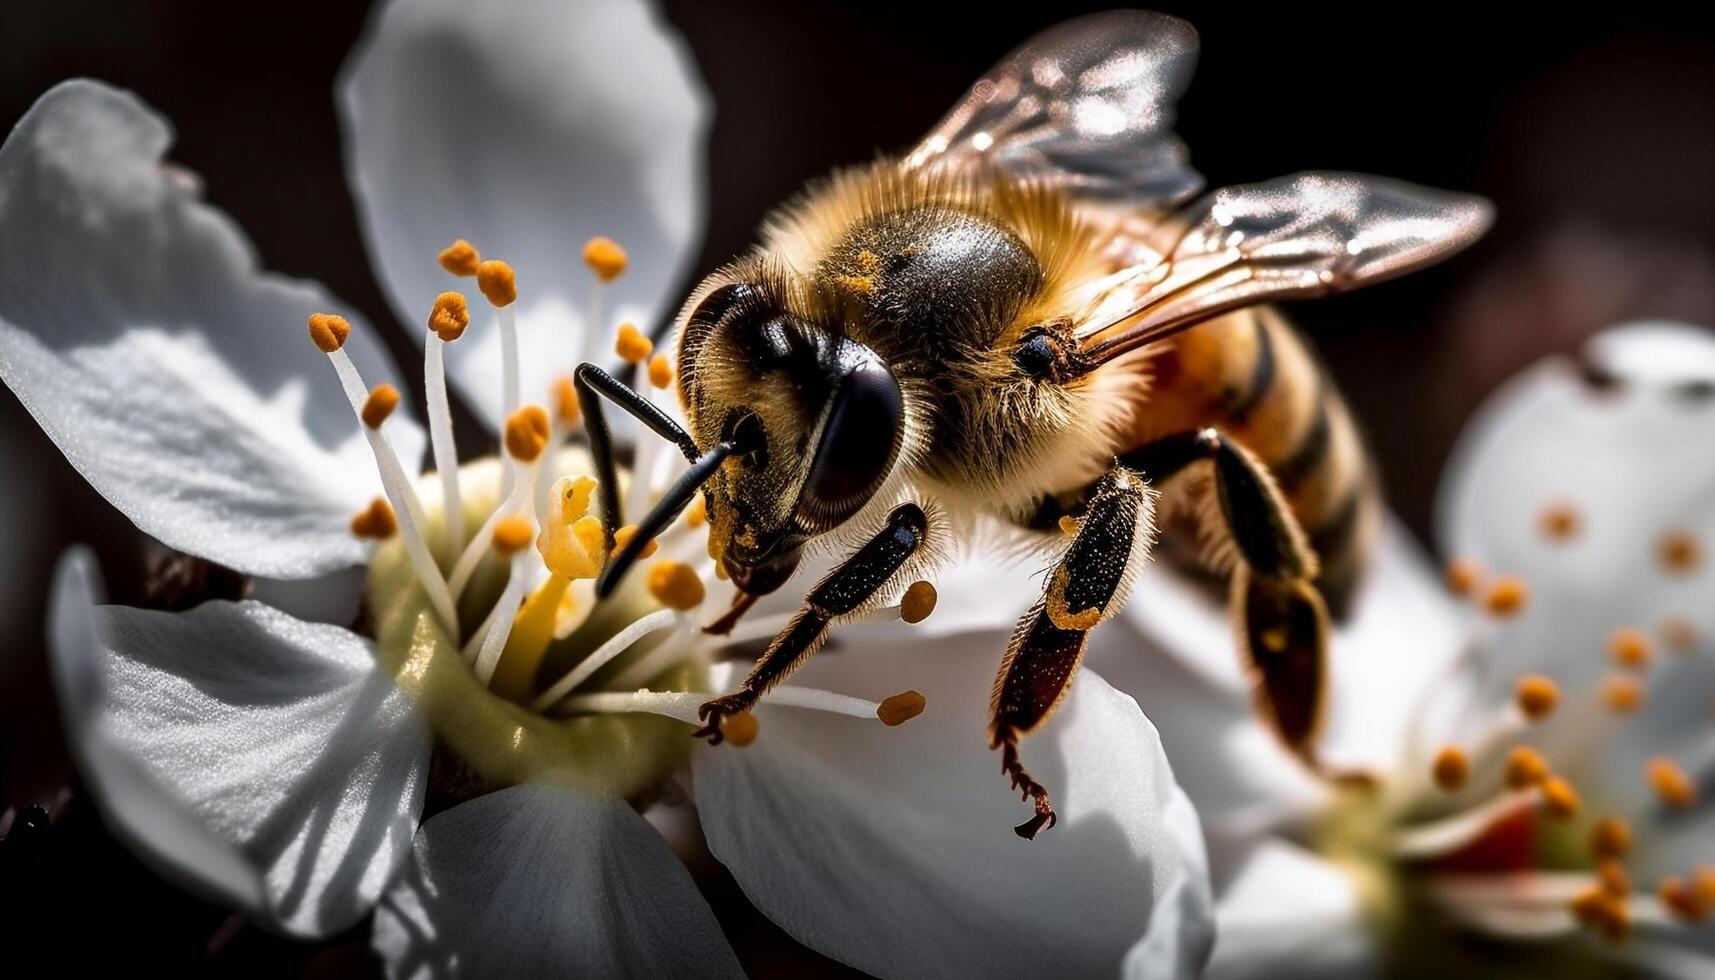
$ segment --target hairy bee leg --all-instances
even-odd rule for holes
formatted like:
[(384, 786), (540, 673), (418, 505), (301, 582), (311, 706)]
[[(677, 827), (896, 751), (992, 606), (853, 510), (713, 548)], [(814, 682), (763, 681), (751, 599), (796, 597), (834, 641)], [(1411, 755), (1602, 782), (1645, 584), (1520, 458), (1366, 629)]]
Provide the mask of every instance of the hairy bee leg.
[(1239, 558), (1231, 579), (1230, 606), (1241, 653), (1257, 678), (1259, 709), (1291, 751), (1315, 768), (1314, 743), (1324, 711), (1329, 618), (1324, 601), (1314, 585), (1320, 562), (1274, 481), (1260, 461), (1216, 429), (1172, 436), (1126, 455), (1127, 464), (1140, 465), (1151, 478), (1162, 481), (1198, 458), (1194, 450), (1212, 462), (1220, 518)]
[(624, 521), (618, 485), (611, 433), (600, 402), (603, 396), (637, 419), (658, 435), (674, 443), (691, 463), (695, 463), (699, 455), (695, 442), (680, 426), (643, 395), (594, 364), (585, 361), (575, 369), (573, 379), (601, 491), (602, 515), (606, 550), (612, 551), (615, 533)]
[(1047, 789), (1033, 778), (1018, 759), (1017, 742), (1046, 722), (1066, 695), (1086, 648), (1089, 631), (1123, 605), (1133, 573), (1147, 555), (1152, 533), (1152, 505), (1144, 480), (1124, 466), (1117, 466), (1093, 485), (1072, 543), (1054, 569), (1042, 600), (1019, 622), (999, 670), (991, 701), (989, 735), (991, 747), (1002, 751), (1002, 771), (1035, 807), (1036, 815), (1013, 829), (1022, 839), (1033, 839), (1039, 831), (1053, 826), (1057, 819)]
[(703, 703), (698, 714), (707, 723), (692, 734), (717, 745), (722, 741), (721, 722), (724, 717), (750, 709), (767, 691), (790, 675), (825, 642), (830, 624), (839, 617), (855, 611), (879, 591), (923, 544), (928, 531), (928, 517), (919, 505), (909, 502), (893, 509), (880, 531), (816, 585), (793, 620), (774, 638), (738, 691)]

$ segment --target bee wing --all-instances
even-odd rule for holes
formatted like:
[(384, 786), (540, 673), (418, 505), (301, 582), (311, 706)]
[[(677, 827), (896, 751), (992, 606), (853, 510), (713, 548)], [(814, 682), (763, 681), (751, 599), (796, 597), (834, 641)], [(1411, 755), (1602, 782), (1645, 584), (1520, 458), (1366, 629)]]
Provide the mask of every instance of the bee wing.
[(1152, 257), (1092, 285), (1084, 307), (1073, 319), (1080, 359), (1087, 369), (1229, 310), (1261, 302), (1339, 292), (1423, 267), (1468, 245), (1482, 235), (1492, 222), (1492, 206), (1484, 199), (1371, 176), (1330, 173), (1305, 173), (1258, 184), (1225, 188), (1203, 196), (1154, 228), (1150, 248), (1137, 250)]
[(1178, 204), (1201, 190), (1203, 179), (1188, 165), (1186, 147), (1172, 131), (1174, 104), (1188, 84), (1199, 46), (1195, 29), (1177, 18), (1144, 11), (1112, 11), (1073, 19), (1034, 36), (988, 72), (904, 160), (907, 167), (965, 169), (994, 166), (1018, 177), (1050, 180), (1078, 196), (1165, 208)]

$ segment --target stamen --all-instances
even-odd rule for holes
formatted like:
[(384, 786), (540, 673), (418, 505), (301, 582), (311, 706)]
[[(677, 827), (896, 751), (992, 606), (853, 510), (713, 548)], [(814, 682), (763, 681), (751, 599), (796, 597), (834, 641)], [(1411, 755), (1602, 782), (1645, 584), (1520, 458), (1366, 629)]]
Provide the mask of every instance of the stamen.
[(1397, 831), (1394, 838), (1393, 853), (1403, 860), (1428, 859), (1452, 854), (1488, 833), (1495, 824), (1530, 806), (1535, 798), (1531, 792), (1503, 792), (1465, 810), (1435, 821)]
[(517, 297), (516, 277), (512, 269), (506, 262), (491, 259), (482, 261), (476, 272), (479, 290), (497, 310), (499, 329), (501, 337), (503, 413), (510, 416), (519, 405), (519, 375), (520, 369), (514, 307)]
[(1600, 860), (1624, 858), (1629, 852), (1632, 845), (1632, 833), (1629, 824), (1620, 817), (1611, 815), (1601, 819), (1591, 828), (1590, 847), (1593, 856)]
[(616, 353), (625, 361), (634, 365), (642, 363), (649, 357), (654, 343), (632, 323), (626, 321), (619, 326), (614, 348)]
[(1637, 671), (1647, 668), (1652, 658), (1652, 652), (1648, 635), (1641, 630), (1630, 626), (1612, 630), (1607, 640), (1607, 649), (1611, 658), (1616, 665), (1626, 669)]
[[(491, 536), (498, 522), (512, 513), (530, 513), (534, 517), (533, 482), (535, 457), (525, 461), (514, 454), (507, 459), (508, 473), (506, 496), (485, 521), (463, 550), (448, 580), (452, 595), (460, 595), (492, 543)], [(546, 440), (541, 434), (546, 424), (537, 420), (537, 412), (545, 419), (545, 412), (538, 406), (531, 405), (513, 414), (507, 421), (505, 441), (510, 451), (515, 441), (518, 448), (535, 451), (538, 455)]]
[(563, 376), (554, 380), (552, 392), (555, 408), (556, 420), (563, 429), (569, 430), (581, 422), (581, 409), (571, 377)]
[(459, 339), (468, 327), (470, 320), (467, 300), (463, 294), (455, 291), (447, 291), (438, 294), (428, 319), (428, 327), (441, 341), (450, 343)]
[(651, 384), (658, 389), (666, 389), (672, 384), (673, 372), (671, 362), (665, 353), (657, 353), (649, 360), (648, 369), (648, 376)]
[(1664, 805), (1679, 809), (1690, 807), (1696, 803), (1698, 794), (1696, 785), (1672, 759), (1657, 756), (1646, 762), (1646, 779)]
[(376, 496), (367, 509), (360, 512), (351, 519), (350, 526), (351, 533), (356, 537), (366, 539), (385, 539), (390, 537), (397, 531), (397, 522), (393, 511), (384, 498)]
[(1696, 867), (1692, 874), (1693, 887), (1700, 899), (1707, 904), (1715, 907), (1715, 866), (1705, 866)]
[(1698, 893), (1697, 889), (1678, 876), (1669, 875), (1661, 879), (1658, 885), (1657, 894), (1660, 901), (1675, 917), (1688, 924), (1700, 924), (1707, 920), (1712, 910), (1710, 904)]
[(463, 239), (458, 239), (439, 253), (438, 260), (441, 267), (454, 276), (467, 277), (476, 275), (481, 261), (478, 253), (471, 243)]
[(1560, 690), (1552, 679), (1542, 675), (1527, 675), (1518, 681), (1516, 690), (1517, 704), (1527, 719), (1534, 721), (1540, 721), (1554, 711), (1560, 701)]
[(933, 612), (938, 601), (938, 593), (932, 583), (920, 580), (909, 586), (900, 602), (900, 618), (908, 624), (915, 624), (923, 621)]
[(1481, 569), (1474, 561), (1467, 559), (1456, 559), (1448, 563), (1444, 571), (1445, 583), (1451, 592), (1463, 596), (1471, 594), (1482, 577)]
[(1484, 605), (1488, 612), (1497, 617), (1505, 618), (1516, 614), (1524, 608), (1528, 601), (1528, 590), (1523, 580), (1515, 576), (1501, 576), (1491, 583), (1484, 597)]
[(359, 413), (363, 424), (371, 429), (378, 429), (398, 406), (400, 399), (399, 391), (390, 384), (383, 383), (375, 386), (369, 393)]
[(1514, 790), (1523, 790), (1540, 784), (1549, 778), (1552, 770), (1547, 761), (1538, 751), (1527, 746), (1518, 746), (1510, 751), (1507, 762), (1505, 780), (1507, 786)]
[(1581, 527), (1580, 515), (1571, 505), (1563, 502), (1556, 502), (1545, 507), (1539, 518), (1540, 526), (1544, 535), (1554, 542), (1566, 542), (1577, 535)]
[(1616, 674), (1604, 679), (1600, 687), (1600, 696), (1605, 706), (1611, 711), (1618, 714), (1629, 714), (1634, 713), (1641, 708), (1646, 698), (1646, 692), (1642, 683), (1635, 677), (1623, 674)]
[(485, 686), (489, 685), (511, 633), (521, 603), (529, 572), (529, 554), (521, 551), (514, 554), (510, 563), (508, 579), (500, 597), (464, 650), (465, 659), (471, 663), (478, 680)]
[(660, 561), (650, 568), (647, 583), (650, 593), (663, 605), (681, 611), (688, 611), (697, 607), (703, 602), (706, 594), (702, 580), (688, 564), (675, 561)]
[(1702, 559), (1702, 549), (1698, 538), (1687, 530), (1675, 529), (1662, 534), (1657, 543), (1657, 557), (1664, 571), (1671, 575), (1686, 575), (1696, 570)]
[(702, 494), (698, 494), (687, 508), (684, 515), (684, 520), (687, 527), (696, 528), (704, 525), (707, 521), (707, 508), (706, 499)]
[(550, 425), (546, 411), (539, 405), (531, 404), (511, 413), (506, 420), (504, 428), (504, 441), (509, 454), (523, 463), (534, 462), (546, 448), (550, 437)]
[[(614, 535), (615, 545), (612, 551), (612, 555), (617, 556), (637, 533), (638, 529), (637, 525), (625, 525), (616, 530)], [(646, 559), (654, 555), (658, 548), (658, 542), (654, 540), (649, 540), (638, 555), (638, 559)]]
[(492, 543), (496, 551), (504, 555), (512, 555), (528, 547), (535, 536), (535, 528), (529, 520), (521, 516), (515, 515), (503, 519), (496, 524), (492, 533)]
[[(437, 298), (428, 320), (428, 330), (433, 336), (425, 339), (424, 381), (432, 451), (442, 490), (444, 528), (443, 559), (450, 568), (464, 544), (464, 520), (457, 454), (444, 365), (444, 346), (459, 338), (469, 323), (468, 305), (463, 294), (443, 291)], [(474, 249), (462, 240), (442, 253), (442, 266), (448, 267), (447, 254), (462, 245), (469, 254), (472, 275), (476, 261)]]
[(557, 681), (532, 703), (531, 710), (543, 712), (570, 693), (602, 667), (644, 637), (679, 623), (681, 614), (671, 609), (662, 609), (637, 619), (607, 641)]
[(587, 240), (583, 250), (583, 261), (597, 276), (604, 283), (611, 282), (624, 272), (628, 263), (627, 251), (616, 242), (604, 236), (598, 236)]
[(1581, 808), (1581, 801), (1574, 787), (1564, 778), (1557, 776), (1550, 776), (1538, 786), (1545, 811), (1554, 819), (1565, 821), (1576, 817)]
[(1471, 766), (1469, 758), (1459, 746), (1449, 745), (1442, 748), (1435, 757), (1432, 771), (1436, 785), (1446, 792), (1455, 792), (1464, 787), (1470, 776)]
[(1632, 893), (1631, 877), (1620, 862), (1614, 859), (1605, 859), (1598, 864), (1598, 883), (1607, 893), (1618, 899), (1624, 899)]
[(1624, 901), (1610, 894), (1600, 885), (1594, 885), (1574, 898), (1569, 906), (1575, 919), (1587, 927), (1598, 930), (1609, 941), (1617, 943), (1624, 940), (1630, 933), (1630, 914)]
[[(458, 618), (447, 583), (429, 550), (422, 532), (426, 522), (412, 483), (384, 431), (366, 424), (362, 429), (372, 450), (386, 496), (394, 512), (409, 559), (445, 630), (458, 636)], [(349, 323), (337, 315), (313, 313), (307, 321), (311, 339), (328, 355), (354, 413), (361, 421), (371, 397), (356, 366), (342, 346), (350, 331)]]
[(877, 708), (876, 716), (888, 727), (896, 727), (920, 715), (926, 707), (926, 700), (922, 694), (914, 690), (908, 690), (884, 699)]
[(1663, 620), (1660, 625), (1660, 631), (1663, 643), (1674, 653), (1687, 653), (1695, 648), (1699, 639), (1697, 630), (1693, 623), (1682, 617), (1672, 616)]

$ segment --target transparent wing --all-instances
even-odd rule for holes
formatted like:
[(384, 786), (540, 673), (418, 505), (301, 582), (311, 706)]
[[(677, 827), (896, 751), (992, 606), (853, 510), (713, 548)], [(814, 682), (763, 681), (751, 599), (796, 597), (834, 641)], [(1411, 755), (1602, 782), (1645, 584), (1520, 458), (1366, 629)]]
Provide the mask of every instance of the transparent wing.
[(1482, 198), (1426, 188), (1384, 178), (1338, 173), (1305, 173), (1263, 183), (1225, 188), (1204, 196), (1155, 228), (1151, 245), (1156, 256), (1091, 285), (1087, 303), (1073, 321), (1081, 362), (1087, 369), (1233, 308), (1266, 301), (1309, 297), (1346, 290), (1416, 269), (1445, 257), (1476, 240), (1492, 222), (1492, 207)]
[(1083, 197), (1170, 208), (1197, 193), (1203, 179), (1188, 166), (1186, 147), (1172, 131), (1174, 104), (1189, 82), (1198, 49), (1197, 32), (1186, 22), (1161, 14), (1139, 11), (1113, 11), (1077, 18), (1044, 31), (1023, 44), (987, 73), (906, 158), (907, 167), (972, 169), (989, 164), (1019, 177), (1047, 179)]

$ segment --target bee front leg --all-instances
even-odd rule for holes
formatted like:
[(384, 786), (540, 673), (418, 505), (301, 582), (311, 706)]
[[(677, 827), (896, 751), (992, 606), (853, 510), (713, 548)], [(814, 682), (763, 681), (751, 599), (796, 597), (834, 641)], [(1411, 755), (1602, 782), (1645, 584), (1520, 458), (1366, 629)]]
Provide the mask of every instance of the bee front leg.
[(1014, 829), (1021, 838), (1031, 839), (1057, 821), (1047, 789), (1030, 775), (1018, 759), (1018, 741), (1044, 724), (1064, 698), (1085, 652), (1089, 631), (1122, 607), (1135, 572), (1147, 556), (1153, 533), (1151, 496), (1141, 476), (1118, 464), (1091, 487), (1071, 545), (1054, 568), (1043, 597), (1016, 627), (996, 680), (990, 708), (989, 746), (1002, 751), (1002, 771), (1035, 807), (1036, 815)]
[(823, 645), (832, 622), (855, 611), (882, 590), (921, 547), (927, 537), (928, 517), (916, 503), (907, 503), (893, 509), (880, 531), (817, 584), (796, 616), (770, 643), (738, 691), (701, 704), (698, 715), (707, 723), (692, 734), (707, 738), (712, 745), (723, 741), (722, 719), (750, 709), (768, 690), (785, 679)]

